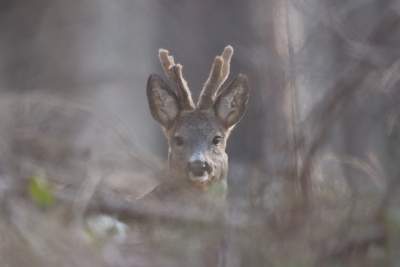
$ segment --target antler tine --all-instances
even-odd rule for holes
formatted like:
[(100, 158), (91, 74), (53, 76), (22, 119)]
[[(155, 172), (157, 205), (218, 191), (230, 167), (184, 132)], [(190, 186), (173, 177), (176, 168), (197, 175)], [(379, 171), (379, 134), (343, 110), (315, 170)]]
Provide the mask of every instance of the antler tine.
[(168, 78), (171, 78), (171, 70), (173, 65), (175, 65), (174, 59), (173, 56), (171, 56), (169, 55), (169, 51), (165, 49), (159, 49), (159, 58), (160, 62), (165, 74)]
[(160, 62), (166, 76), (171, 80), (176, 83), (177, 89), (177, 93), (180, 104), (182, 109), (187, 110), (194, 110), (195, 106), (192, 99), (190, 91), (188, 87), (187, 83), (183, 77), (182, 68), (183, 68), (181, 64), (175, 64), (174, 57), (170, 55), (168, 50), (164, 49), (159, 49), (159, 56)]
[(188, 86), (186, 81), (183, 77), (182, 68), (184, 67), (180, 64), (177, 64), (173, 66), (173, 73), (177, 84), (178, 94), (179, 99), (181, 99), (182, 107), (185, 110), (193, 110), (195, 107), (194, 103), (192, 99), (191, 93)]
[(221, 85), (225, 82), (229, 75), (230, 71), (230, 65), (233, 54), (233, 47), (229, 45), (225, 47), (223, 53), (222, 52), (222, 57), (224, 61), (223, 68), (222, 67), (221, 82), (220, 80)]
[(203, 88), (199, 97), (198, 106), (201, 109), (206, 109), (210, 107), (214, 102), (219, 89), (229, 76), (230, 70), (230, 64), (233, 53), (233, 47), (229, 45), (225, 47), (221, 56), (216, 56), (212, 65), (209, 76), (203, 87)]

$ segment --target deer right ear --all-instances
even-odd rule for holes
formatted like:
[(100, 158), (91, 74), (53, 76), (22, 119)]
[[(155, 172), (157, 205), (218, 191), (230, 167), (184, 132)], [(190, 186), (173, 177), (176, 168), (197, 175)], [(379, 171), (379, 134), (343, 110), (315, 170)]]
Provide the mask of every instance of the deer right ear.
[(169, 128), (173, 123), (179, 113), (179, 109), (178, 100), (176, 95), (162, 78), (156, 74), (153, 74), (149, 76), (147, 83), (147, 96), (151, 113), (154, 119), (158, 121), (160, 124), (166, 128)]
[(219, 96), (218, 96), (214, 106), (215, 111), (217, 116), (222, 122), (226, 128), (232, 127), (239, 122), (243, 115), (245, 111), (248, 102), (249, 94), (249, 89), (248, 85), (247, 76), (239, 74), (237, 78), (231, 82), (228, 86), (224, 88)]

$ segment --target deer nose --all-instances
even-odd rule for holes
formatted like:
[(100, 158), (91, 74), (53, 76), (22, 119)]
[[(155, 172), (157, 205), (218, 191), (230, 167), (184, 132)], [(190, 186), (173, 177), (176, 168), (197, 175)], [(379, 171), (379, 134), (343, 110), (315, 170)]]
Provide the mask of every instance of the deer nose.
[(188, 164), (188, 170), (195, 176), (200, 176), (204, 175), (205, 172), (208, 172), (208, 174), (211, 170), (210, 166), (206, 161), (196, 160), (194, 161), (190, 161)]

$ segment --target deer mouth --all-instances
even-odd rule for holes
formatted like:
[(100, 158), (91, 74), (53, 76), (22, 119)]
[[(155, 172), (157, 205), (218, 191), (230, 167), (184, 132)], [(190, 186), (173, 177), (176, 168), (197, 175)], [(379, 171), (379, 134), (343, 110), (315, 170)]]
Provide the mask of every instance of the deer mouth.
[(196, 184), (204, 184), (211, 180), (211, 177), (209, 173), (207, 172), (202, 173), (204, 174), (198, 175), (194, 175), (194, 174), (190, 172), (189, 175), (189, 179)]

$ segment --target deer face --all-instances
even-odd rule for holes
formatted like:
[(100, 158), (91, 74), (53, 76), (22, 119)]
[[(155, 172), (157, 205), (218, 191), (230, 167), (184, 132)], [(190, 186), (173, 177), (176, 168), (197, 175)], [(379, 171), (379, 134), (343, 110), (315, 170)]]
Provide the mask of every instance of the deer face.
[(182, 75), (182, 66), (174, 63), (173, 59), (166, 50), (160, 50), (160, 59), (166, 75), (176, 84), (176, 89), (171, 89), (167, 83), (159, 76), (154, 74), (149, 77), (147, 84), (147, 93), (150, 109), (153, 116), (162, 126), (169, 145), (169, 167), (174, 178), (187, 180), (196, 185), (204, 186), (226, 178), (228, 166), (228, 157), (225, 151), (227, 140), (231, 131), (243, 115), (247, 104), (249, 91), (246, 76), (239, 74), (237, 78), (229, 84), (224, 84), (229, 74), (229, 65), (233, 50), (229, 45), (224, 51), (222, 55), (215, 58), (209, 77), (203, 88), (197, 104), (193, 103), (190, 92)]
[(182, 113), (177, 120), (174, 126), (167, 135), (169, 143), (169, 161), (170, 169), (174, 171), (176, 176), (187, 177), (191, 181), (198, 184), (209, 183), (212, 181), (220, 179), (226, 176), (227, 166), (227, 156), (225, 152), (226, 140), (228, 133), (219, 122), (215, 115), (209, 111), (194, 110), (196, 111)]

